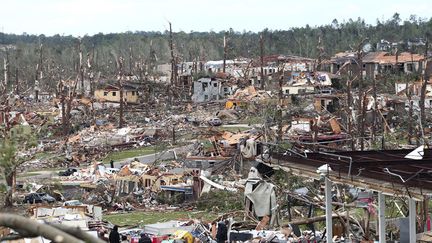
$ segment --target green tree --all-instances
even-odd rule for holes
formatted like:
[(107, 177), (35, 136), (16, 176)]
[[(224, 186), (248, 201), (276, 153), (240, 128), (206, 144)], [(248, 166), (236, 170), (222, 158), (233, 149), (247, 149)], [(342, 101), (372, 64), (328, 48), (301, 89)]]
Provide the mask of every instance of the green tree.
[(35, 147), (37, 143), (35, 139), (30, 130), (29, 126), (18, 126), (11, 129), (6, 136), (0, 143), (0, 169), (2, 174), (3, 174), (7, 184), (7, 191), (5, 199), (5, 207), (9, 207), (12, 206), (12, 202), (14, 190), (17, 169), (19, 166), (33, 158), (34, 152), (31, 148)]

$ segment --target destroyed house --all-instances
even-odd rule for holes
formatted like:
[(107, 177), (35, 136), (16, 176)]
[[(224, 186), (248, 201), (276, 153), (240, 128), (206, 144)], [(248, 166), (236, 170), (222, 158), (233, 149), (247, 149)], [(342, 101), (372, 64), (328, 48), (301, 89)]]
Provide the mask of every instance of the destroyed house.
[(339, 98), (339, 97), (340, 96), (328, 94), (330, 95), (326, 95), (322, 94), (324, 95), (318, 95), (314, 97), (314, 107), (317, 112), (327, 111), (331, 113), (338, 111), (340, 109)]
[(323, 68), (328, 70), (333, 74), (338, 74), (344, 76), (350, 76), (358, 74), (360, 69), (357, 60), (356, 54), (353, 52), (343, 52), (335, 54), (327, 63), (328, 67)]
[[(95, 90), (94, 95), (97, 100), (107, 102), (120, 102), (120, 88), (115, 85), (109, 84)], [(134, 87), (130, 85), (123, 85), (123, 97), (125, 102), (130, 103), (137, 103), (138, 101), (139, 95), (138, 90)]]
[(357, 54), (354, 52), (348, 52), (338, 53), (327, 62), (330, 67), (330, 72), (334, 74), (346, 75), (350, 75), (354, 76), (359, 74), (361, 69), (364, 78), (376, 79), (380, 75), (388, 73), (403, 73), (407, 74), (412, 73), (421, 73), (423, 69), (423, 64), (424, 56), (417, 54), (405, 52), (399, 53), (397, 55), (386, 52), (380, 51), (378, 52), (370, 52), (365, 54), (362, 58), (362, 65), (358, 61)]
[(223, 80), (212, 78), (202, 78), (198, 80), (193, 82), (193, 90), (192, 101), (197, 102), (215, 101), (223, 99), (227, 96), (233, 94), (234, 87), (226, 84)]
[(407, 74), (412, 73), (421, 73), (423, 64), (424, 56), (422, 55), (405, 52), (399, 53), (396, 55), (386, 52), (369, 52), (362, 58), (363, 64), (363, 76), (373, 79), (377, 78), (378, 75), (391, 72), (403, 73)]
[[(411, 100), (413, 104), (413, 108), (417, 110), (421, 109), (420, 108), (420, 101), (421, 91), (422, 81), (418, 81), (413, 83), (408, 84), (408, 90), (413, 96)], [(426, 85), (425, 106), (425, 108), (432, 108), (432, 80), (429, 80)], [(407, 87), (407, 83), (395, 83), (396, 96), (397, 94), (400, 98), (401, 96), (406, 97)], [(409, 101), (407, 98), (405, 101), (405, 105), (408, 109), (409, 105)]]

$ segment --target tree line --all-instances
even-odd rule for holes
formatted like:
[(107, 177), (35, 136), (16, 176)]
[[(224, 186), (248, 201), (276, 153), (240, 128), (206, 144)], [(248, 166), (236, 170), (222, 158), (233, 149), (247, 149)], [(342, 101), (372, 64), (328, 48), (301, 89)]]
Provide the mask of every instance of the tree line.
[[(52, 36), (21, 34), (22, 35), (0, 33), (0, 62), (4, 62), (0, 68), (3, 74), (1, 80), (8, 79), (8, 85), (13, 85), (13, 80), (19, 80), (24, 85), (33, 85), (35, 79), (41, 79), (41, 84), (48, 84), (57, 83), (58, 79), (75, 78), (80, 71), (79, 51), (83, 51), (83, 58), (86, 63), (91, 62), (92, 69), (101, 73), (102, 77), (111, 77), (117, 74), (119, 57), (125, 57), (125, 72), (135, 74), (140, 70), (149, 73), (153, 72), (156, 65), (162, 63), (169, 63), (171, 59), (168, 31), (162, 32), (149, 32), (138, 31), (122, 33), (100, 34), (80, 37), (56, 35)], [(175, 56), (178, 61), (205, 61), (222, 59), (224, 54), (223, 39), (227, 35), (227, 58), (247, 57), (252, 59), (260, 56), (260, 35), (263, 35), (265, 55), (278, 54), (296, 55), (318, 59), (318, 55), (324, 58), (329, 58), (337, 52), (355, 49), (355, 45), (364, 37), (368, 37), (372, 52), (378, 42), (383, 39), (392, 42), (398, 42), (402, 43), (399, 50), (408, 50), (407, 41), (417, 41), (427, 38), (432, 28), (432, 18), (428, 20), (412, 15), (408, 20), (402, 20), (396, 12), (389, 20), (378, 20), (374, 25), (366, 24), (364, 20), (360, 18), (341, 22), (335, 19), (329, 24), (314, 27), (307, 26), (285, 30), (273, 30), (265, 29), (259, 33), (247, 31), (240, 32), (232, 29), (218, 32), (179, 32), (173, 33)], [(39, 63), (39, 72), (36, 68)], [(38, 75), (41, 71), (43, 75)]]

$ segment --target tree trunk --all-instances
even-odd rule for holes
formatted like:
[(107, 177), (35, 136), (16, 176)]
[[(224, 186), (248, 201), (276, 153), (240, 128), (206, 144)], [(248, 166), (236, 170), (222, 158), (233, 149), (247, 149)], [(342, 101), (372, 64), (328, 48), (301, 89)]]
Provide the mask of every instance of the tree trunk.
[(426, 44), (424, 56), (424, 67), (425, 67), (423, 71), (424, 71), (423, 80), (421, 88), (420, 104), (420, 108), (421, 118), (420, 116), (421, 122), (421, 130), (422, 128), (421, 134), (423, 134), (423, 127), (426, 123), (425, 103), (426, 89), (428, 80), (428, 76), (426, 68), (427, 68), (427, 64), (428, 60), (427, 58), (428, 52), (428, 46), (429, 42), (427, 38), (426, 43)]
[(4, 93), (6, 94), (8, 90), (9, 82), (10, 73), (9, 70), (9, 54), (7, 50), (6, 52), (6, 56), (4, 58), (4, 89)]
[(19, 70), (17, 66), (15, 69), (15, 86), (16, 84), (15, 90), (15, 94), (18, 95), (19, 95), (20, 91), (19, 86)]
[(377, 114), (378, 110), (377, 95), (376, 84), (376, 80), (374, 77), (373, 82), (373, 87), (372, 93), (373, 91), (374, 105), (374, 109), (372, 115), (372, 139), (375, 140), (377, 128)]
[(85, 94), (84, 79), (84, 75), (83, 58), (83, 54), (81, 44), (81, 40), (80, 38), (78, 43), (79, 59), (79, 71), (81, 94), (83, 95)]
[(365, 124), (365, 120), (363, 110), (364, 105), (365, 107), (364, 100), (365, 100), (363, 96), (367, 96), (363, 92), (363, 74), (362, 70), (363, 68), (361, 50), (359, 49), (358, 48), (357, 57), (359, 71), (359, 75), (358, 100), (359, 102), (358, 107), (359, 117), (358, 130), (360, 133), (360, 150), (363, 151), (364, 149)]
[(225, 31), (223, 39), (223, 53), (224, 51), (223, 56), (223, 73), (227, 72), (226, 71), (226, 66), (227, 50), (227, 45), (226, 40), (227, 42), (226, 38), (227, 40), (226, 36), (227, 38), (227, 34)]
[(121, 56), (119, 59), (119, 73), (118, 82), (120, 94), (120, 102), (119, 121), (119, 128), (122, 128), (124, 125), (124, 120), (123, 116), (124, 108), (123, 87), (123, 81), (122, 83), (123, 75), (123, 59)]
[(133, 61), (132, 48), (133, 47), (129, 46), (129, 75), (133, 75)]
[(278, 92), (279, 99), (277, 112), (278, 114), (278, 127), (277, 142), (282, 142), (283, 138), (283, 127), (282, 129), (283, 123), (283, 114), (282, 110), (283, 100), (283, 88), (282, 90), (283, 84), (283, 77), (282, 75), (283, 71), (279, 70), (278, 69), (279, 77), (279, 94)]
[(172, 31), (172, 27), (171, 22), (169, 22), (169, 26), (170, 44), (171, 62), (171, 86), (176, 85), (176, 75), (177, 77), (176, 68), (176, 62), (174, 53), (173, 38)]
[(261, 32), (260, 39), (260, 63), (261, 81), (261, 89), (265, 90), (265, 83), (264, 66), (264, 40), (263, 35)]
[[(36, 66), (36, 71), (35, 80), (41, 82), (43, 77), (43, 71), (42, 67), (43, 61), (43, 44), (40, 44), (39, 49), (39, 58), (38, 62)], [(35, 99), (38, 100), (38, 98)]]
[(94, 67), (95, 49), (95, 46), (93, 43), (92, 48), (91, 56), (88, 55), (88, 60), (87, 64), (89, 71), (90, 75), (89, 76), (90, 92), (90, 96), (94, 95), (95, 88), (94, 85), (95, 72)]
[(353, 151), (355, 150), (354, 133), (353, 129), (352, 112), (353, 107), (352, 106), (352, 99), (351, 88), (352, 82), (353, 81), (349, 80), (347, 82), (347, 108), (346, 106), (347, 113), (346, 111), (347, 116), (348, 128), (348, 133), (350, 134), (351, 140), (351, 150)]
[(63, 134), (66, 135), (68, 134), (68, 126), (66, 120), (66, 113), (65, 100), (66, 102), (65, 92), (64, 88), (65, 88), (63, 85), (63, 81), (60, 81), (59, 84), (59, 90), (61, 97), (60, 102), (61, 100), (61, 110), (62, 118)]
[(7, 207), (12, 207), (13, 205), (13, 196), (15, 183), (14, 182), (15, 178), (14, 180), (15, 172), (12, 170), (6, 170), (5, 174), (5, 178), (7, 186), (8, 187), (7, 192), (5, 198), (4, 206)]

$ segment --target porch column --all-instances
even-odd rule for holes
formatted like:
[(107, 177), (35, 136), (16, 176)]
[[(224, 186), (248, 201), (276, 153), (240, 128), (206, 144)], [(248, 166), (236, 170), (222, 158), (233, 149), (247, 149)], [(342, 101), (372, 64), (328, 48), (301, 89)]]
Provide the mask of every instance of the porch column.
[(379, 233), (379, 243), (385, 243), (386, 241), (386, 233), (385, 210), (385, 196), (381, 193), (383, 192), (378, 192), (378, 215)]
[(408, 198), (409, 206), (409, 235), (410, 243), (415, 243), (416, 241), (416, 203), (414, 199), (412, 198)]
[(325, 198), (326, 218), (326, 228), (327, 242), (329, 243), (333, 243), (332, 238), (333, 238), (332, 227), (332, 195), (331, 191), (332, 187), (332, 183), (326, 176), (325, 179)]

